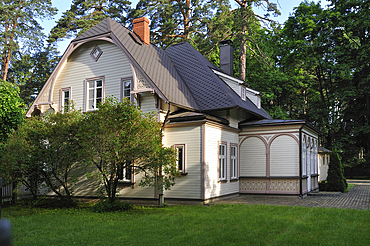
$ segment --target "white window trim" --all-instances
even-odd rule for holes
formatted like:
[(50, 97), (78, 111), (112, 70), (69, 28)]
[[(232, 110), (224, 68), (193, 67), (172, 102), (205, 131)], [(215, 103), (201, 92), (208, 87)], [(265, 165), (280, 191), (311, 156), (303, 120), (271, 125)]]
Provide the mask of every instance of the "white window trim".
[(241, 86), (241, 98), (244, 100), (246, 100), (246, 88), (243, 86)]
[[(94, 101), (95, 107), (96, 108), (88, 110), (89, 96), (89, 82), (92, 81), (102, 80), (102, 102), (104, 101), (105, 95), (105, 76), (98, 76), (100, 77), (95, 77), (86, 79), (85, 82), (85, 103), (84, 112), (94, 111), (97, 110), (96, 105), (96, 98), (94, 98)], [(95, 92), (95, 96), (96, 94), (96, 88), (94, 88)]]
[(60, 91), (60, 112), (64, 112), (64, 108), (65, 104), (64, 106), (65, 96), (64, 98), (65, 94), (65, 91), (69, 91), (69, 105), (70, 107), (70, 103), (72, 99), (72, 89), (71, 87), (67, 87), (65, 88), (61, 88)]
[[(238, 179), (238, 148), (237, 144), (230, 144), (230, 179)], [(235, 148), (235, 155), (233, 155), (233, 148)]]
[[(218, 146), (218, 175), (219, 181), (226, 181), (227, 179), (227, 143), (221, 142), (220, 142)], [(224, 149), (223, 153), (221, 153), (221, 145)]]
[(132, 94), (131, 93), (133, 90), (133, 79), (132, 77), (129, 77), (125, 78), (121, 78), (121, 88), (120, 95), (120, 99), (122, 102), (125, 97), (124, 94), (125, 91), (124, 84), (126, 81), (130, 81), (130, 92), (129, 94), (130, 96), (126, 98), (129, 98), (130, 102), (133, 102)]
[(177, 152), (177, 157), (178, 155), (178, 148), (182, 148), (182, 170), (180, 170), (178, 164), (178, 160), (176, 160), (177, 167), (180, 173), (182, 174), (186, 174), (186, 145), (184, 144), (175, 144), (174, 147), (175, 148)]
[(306, 142), (305, 138), (303, 138), (302, 149), (302, 157), (301, 155), (302, 161), (302, 176), (305, 176), (306, 174)]

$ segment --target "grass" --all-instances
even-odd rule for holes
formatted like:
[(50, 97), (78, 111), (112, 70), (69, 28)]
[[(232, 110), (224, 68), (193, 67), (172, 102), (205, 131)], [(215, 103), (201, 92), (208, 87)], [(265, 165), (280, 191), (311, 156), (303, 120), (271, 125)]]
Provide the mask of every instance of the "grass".
[(353, 183), (349, 183), (348, 186), (344, 192), (344, 193), (348, 193), (353, 187), (355, 184)]
[(255, 205), (213, 205), (211, 206), (170, 206), (162, 208), (146, 207), (137, 207), (129, 212), (94, 213), (85, 208), (71, 209), (37, 209), (18, 206), (2, 208), (3, 218), (8, 218), (12, 225), (13, 245), (156, 245), (316, 245), (367, 245), (370, 241), (370, 210), (358, 210)]

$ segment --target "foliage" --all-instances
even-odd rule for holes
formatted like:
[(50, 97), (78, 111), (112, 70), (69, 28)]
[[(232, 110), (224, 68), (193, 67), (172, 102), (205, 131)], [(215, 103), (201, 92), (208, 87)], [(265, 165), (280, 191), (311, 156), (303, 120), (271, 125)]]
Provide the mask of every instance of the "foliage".
[(26, 54), (19, 53), (18, 55), (14, 56), (14, 60), (11, 65), (9, 69), (8, 77), (8, 81), (20, 87), (20, 96), (29, 108), (33, 102), (50, 76), (53, 70), (57, 64), (59, 60), (58, 51), (52, 46), (48, 46), (46, 47), (35, 51), (31, 53), (24, 53)]
[(53, 43), (53, 42), (77, 36), (81, 34), (97, 24), (106, 18), (109, 17), (118, 22), (125, 25), (126, 19), (124, 13), (128, 13), (130, 6), (131, 2), (127, 0), (104, 0), (100, 1), (88, 0), (73, 0), (70, 9), (64, 12), (61, 17), (57, 22), (57, 24), (50, 32), (49, 38), (49, 42)]
[(23, 122), (24, 112), (25, 114), (24, 108), (24, 104), (19, 95), (19, 88), (11, 83), (1, 80), (0, 81), (0, 143), (5, 142), (8, 136), (12, 131), (17, 129), (17, 127)]
[(133, 209), (133, 205), (132, 205), (128, 203), (121, 202), (118, 200), (113, 201), (115, 202), (111, 202), (108, 200), (102, 200), (93, 206), (92, 205), (91, 209), (93, 212), (102, 213), (118, 211), (124, 211)]
[(148, 1), (140, 0), (137, 4), (135, 9), (129, 13), (130, 20), (143, 16), (148, 16), (151, 21), (150, 25), (151, 35), (151, 41), (161, 47), (165, 48), (172, 44), (187, 41), (196, 46), (197, 44), (197, 40), (201, 40), (200, 37), (207, 33), (207, 27), (213, 14), (212, 12), (216, 7), (220, 1), (190, 0), (185, 1), (163, 0)]
[(337, 151), (335, 149), (331, 154), (330, 159), (326, 186), (326, 190), (331, 191), (339, 191), (344, 192), (346, 189), (348, 185), (346, 180), (344, 177), (343, 172), (343, 167)]
[(60, 209), (56, 210), (14, 207), (7, 207), (2, 210), (3, 217), (9, 219), (12, 224), (13, 245), (119, 245), (123, 243), (129, 245), (218, 245), (222, 242), (233, 245), (319, 245), (324, 242), (328, 245), (346, 245), (350, 243), (354, 245), (367, 245), (370, 240), (369, 227), (370, 210), (345, 209), (290, 206), (278, 206), (234, 204), (233, 205), (193, 206), (168, 206), (163, 208), (145, 207), (136, 207), (130, 211), (107, 213), (95, 213), (87, 209)]
[(72, 199), (72, 193), (74, 184), (76, 180), (76, 175), (75, 170), (78, 166), (80, 146), (77, 137), (78, 125), (82, 116), (81, 112), (72, 109), (65, 113), (47, 114), (42, 117), (33, 117), (29, 119), (9, 138), (7, 143), (4, 148), (6, 153), (3, 157), (2, 166), (8, 169), (9, 176), (13, 177), (13, 181), (21, 181), (33, 194), (36, 199), (38, 196), (38, 191), (40, 183), (44, 182), (47, 187), (54, 192), (61, 198)]
[(52, 7), (51, 0), (27, 0), (23, 1), (5, 0), (0, 3), (0, 38), (0, 55), (1, 77), (2, 80), (7, 80), (7, 75), (9, 67), (12, 61), (11, 57), (16, 52), (20, 50), (23, 45), (24, 50), (30, 50), (36, 47), (43, 46), (42, 42), (44, 35), (42, 32), (42, 28), (38, 22), (51, 17), (56, 13), (56, 9)]
[(50, 198), (42, 198), (44, 199), (40, 199), (33, 201), (32, 202), (32, 207), (37, 208), (55, 209), (64, 208), (74, 208), (78, 206), (78, 205), (76, 202), (76, 201), (68, 199)]
[[(171, 174), (176, 172), (175, 151), (162, 146), (162, 138), (161, 125), (153, 114), (144, 114), (133, 104), (126, 100), (119, 102), (118, 100), (108, 97), (99, 107), (96, 111), (87, 113), (81, 125), (79, 139), (84, 151), (84, 157), (86, 162), (95, 166), (98, 171), (98, 177), (104, 187), (106, 195), (111, 203), (115, 200), (118, 186), (120, 173), (124, 170), (129, 173), (135, 172), (137, 174), (142, 172), (147, 177), (157, 176), (161, 167), (165, 175), (165, 181), (166, 187), (174, 184), (174, 178)], [(155, 180), (148, 178), (144, 185), (154, 184)], [(127, 183), (123, 185), (131, 185), (131, 183)]]

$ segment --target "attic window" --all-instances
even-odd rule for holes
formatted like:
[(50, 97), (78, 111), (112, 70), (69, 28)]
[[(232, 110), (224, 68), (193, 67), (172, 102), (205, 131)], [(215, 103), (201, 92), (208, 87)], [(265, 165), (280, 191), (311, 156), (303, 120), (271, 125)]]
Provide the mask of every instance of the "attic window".
[(96, 45), (90, 54), (92, 58), (96, 61), (98, 61), (98, 60), (102, 54), (103, 53), (101, 49), (97, 46)]

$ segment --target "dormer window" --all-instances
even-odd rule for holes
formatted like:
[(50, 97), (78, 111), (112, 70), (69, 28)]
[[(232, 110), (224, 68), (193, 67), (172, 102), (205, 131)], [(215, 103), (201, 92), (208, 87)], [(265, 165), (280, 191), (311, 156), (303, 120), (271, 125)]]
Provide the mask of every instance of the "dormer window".
[(241, 98), (244, 100), (246, 100), (246, 91), (245, 87), (241, 86)]
[(92, 58), (96, 61), (98, 61), (98, 60), (102, 54), (103, 53), (101, 49), (97, 46), (96, 45), (90, 54)]

